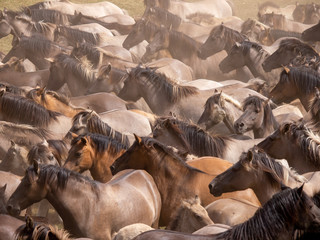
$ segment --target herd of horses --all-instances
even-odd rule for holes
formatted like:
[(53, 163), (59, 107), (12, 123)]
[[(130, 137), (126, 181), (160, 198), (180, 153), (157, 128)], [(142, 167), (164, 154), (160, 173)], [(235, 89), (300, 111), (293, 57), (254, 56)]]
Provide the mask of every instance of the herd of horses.
[(124, 10), (109, 2), (77, 4), (67, 0), (44, 1), (15, 11), (4, 8), (0, 13), (0, 39), (12, 34), (12, 49), (1, 57), (0, 81), (0, 240), (19, 239), (45, 240), (90, 239), (100, 240), (191, 239), (320, 239), (320, 190), (318, 182), (320, 178), (320, 55), (320, 5), (315, 3), (289, 5), (282, 8), (269, 1), (259, 6), (256, 19), (243, 20), (236, 17), (233, 3), (228, 0), (201, 0), (192, 2), (179, 0), (144, 0), (145, 11), (141, 18), (134, 19)]

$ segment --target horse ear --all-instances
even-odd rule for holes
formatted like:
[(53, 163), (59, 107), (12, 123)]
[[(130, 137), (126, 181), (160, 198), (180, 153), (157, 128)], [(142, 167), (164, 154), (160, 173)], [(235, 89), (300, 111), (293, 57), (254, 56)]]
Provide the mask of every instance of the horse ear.
[(290, 129), (290, 125), (291, 124), (287, 123), (282, 127), (281, 132), (282, 134), (286, 134), (289, 130)]
[(0, 97), (4, 95), (5, 91), (5, 89), (1, 89), (0, 92)]
[(297, 194), (298, 192), (299, 196), (303, 196), (302, 195), (304, 184), (303, 182), (302, 186), (297, 189)]
[(253, 153), (250, 149), (247, 153), (247, 159), (250, 161), (254, 160), (253, 159)]
[(32, 13), (30, 8), (28, 7), (26, 7), (25, 10), (25, 14), (30, 17), (32, 16)]
[(46, 60), (52, 63), (54, 62), (54, 58), (43, 58)]
[(76, 133), (72, 132), (70, 132), (73, 139), (77, 138), (78, 136)]
[(101, 66), (99, 70), (100, 70), (99, 72), (99, 76), (98, 76), (99, 78), (103, 76), (106, 76), (110, 73), (111, 69), (112, 68), (110, 62), (107, 67), (105, 67), (106, 65)]
[(239, 49), (241, 46), (242, 45), (238, 42), (236, 42), (235, 44)]
[(287, 74), (291, 71), (290, 70), (288, 67), (282, 65), (282, 66)]
[(7, 188), (7, 183), (2, 187), (0, 189), (0, 195), (4, 196), (3, 195), (5, 194), (6, 186)]
[(84, 137), (83, 138), (82, 136), (81, 141), (85, 146), (87, 143), (87, 139)]
[(135, 139), (138, 143), (140, 145), (142, 143), (142, 139), (138, 136), (135, 134), (134, 135)]
[(34, 160), (33, 163), (34, 170), (37, 175), (39, 174), (39, 162), (36, 160)]
[(315, 97), (320, 98), (320, 92), (318, 88), (316, 86), (315, 88)]
[(34, 226), (34, 223), (32, 218), (28, 215), (26, 215), (26, 229), (29, 231), (33, 230)]
[(15, 142), (12, 140), (10, 140), (10, 142), (12, 147), (15, 146)]

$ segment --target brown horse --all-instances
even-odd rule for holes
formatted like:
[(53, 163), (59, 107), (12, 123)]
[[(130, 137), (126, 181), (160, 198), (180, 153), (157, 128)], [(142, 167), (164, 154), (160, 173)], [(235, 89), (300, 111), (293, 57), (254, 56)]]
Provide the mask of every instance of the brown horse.
[[(113, 174), (125, 169), (143, 169), (149, 172), (154, 178), (160, 192), (162, 201), (162, 208), (160, 218), (160, 225), (167, 225), (170, 221), (181, 203), (182, 199), (190, 198), (198, 195), (203, 206), (205, 206), (217, 199), (208, 193), (207, 184), (211, 181), (220, 170), (220, 169), (231, 165), (227, 161), (216, 158), (210, 159), (212, 161), (199, 159), (198, 161), (193, 160), (192, 164), (188, 165), (170, 148), (151, 138), (146, 137), (142, 138), (136, 136), (136, 140), (132, 146), (110, 166)], [(224, 198), (231, 197), (246, 199), (254, 204), (259, 204), (252, 192), (238, 192), (223, 196)], [(168, 184), (175, 181), (175, 185)], [(202, 172), (202, 169), (209, 173)], [(211, 163), (212, 169), (209, 168)], [(220, 166), (219, 170), (216, 169)]]
[(298, 171), (300, 174), (308, 172), (320, 170), (319, 149), (319, 136), (317, 135), (309, 128), (304, 124), (286, 123), (281, 125), (274, 133), (258, 144), (259, 147), (261, 148), (272, 157), (279, 159), (284, 159), (288, 160), (289, 165)]
[[(50, 165), (39, 167), (35, 161), (34, 166), (27, 169), (25, 177), (10, 198), (7, 205), (7, 209), (10, 214), (17, 215), (23, 209), (34, 203), (46, 198), (53, 206), (62, 218), (64, 223), (65, 229), (69, 231), (72, 235), (82, 237), (88, 237), (96, 239), (111, 239), (112, 234), (127, 225), (140, 222), (157, 228), (161, 204), (159, 192), (151, 176), (144, 171), (136, 171), (130, 170), (119, 173), (108, 183), (104, 184), (90, 180), (80, 175), (69, 170)], [(130, 195), (130, 201), (127, 200)]]
[(250, 96), (245, 99), (243, 106), (244, 113), (234, 122), (234, 127), (237, 133), (242, 134), (248, 131), (253, 130), (254, 138), (263, 138), (268, 136), (278, 128), (278, 123), (273, 115), (271, 103), (267, 99), (266, 101), (256, 96)]
[(294, 100), (298, 98), (307, 112), (310, 108), (310, 103), (314, 96), (316, 90), (315, 88), (320, 86), (320, 74), (314, 70), (307, 67), (287, 67), (281, 72), (280, 79), (276, 86), (271, 90), (270, 95), (272, 99), (276, 104), (284, 102), (289, 103)]
[(304, 43), (297, 39), (291, 38), (281, 40), (280, 44), (277, 50), (270, 55), (270, 56), (266, 58), (262, 64), (263, 69), (267, 72), (269, 72), (273, 69), (292, 64), (296, 66), (306, 65), (311, 67), (316, 70), (319, 68), (317, 64), (320, 60), (320, 56), (311, 46), (306, 43)]
[(22, 225), (24, 224), (24, 222), (16, 218), (6, 214), (0, 214), (0, 240), (3, 240), (14, 239), (15, 235), (15, 231)]
[(227, 160), (232, 163), (237, 162), (242, 152), (247, 150), (262, 140), (255, 139), (241, 140), (234, 139), (228, 136), (221, 136), (217, 135), (213, 136), (196, 125), (173, 118), (169, 118), (163, 117), (164, 118), (159, 118), (153, 128), (153, 134), (154, 138), (163, 143), (174, 147), (183, 152), (187, 152), (199, 156), (215, 156)]
[(307, 179), (290, 169), (288, 165), (286, 167), (281, 161), (277, 161), (270, 157), (260, 149), (256, 148), (252, 148), (247, 152), (243, 153), (239, 161), (226, 171), (216, 177), (209, 185), (210, 191), (214, 196), (218, 196), (226, 192), (231, 192), (237, 190), (242, 190), (250, 188), (255, 192), (262, 205), (271, 199), (273, 195), (281, 190), (281, 183), (292, 188), (301, 186)]
[(69, 151), (68, 157), (64, 165), (65, 168), (81, 173), (87, 170), (89, 170), (94, 180), (105, 183), (109, 181), (112, 177), (110, 167), (114, 160), (120, 156), (125, 152), (128, 147), (122, 144), (116, 140), (103, 135), (97, 134), (89, 134), (79, 136), (75, 135), (72, 140), (71, 144), (71, 148)]
[(202, 235), (185, 234), (171, 231), (159, 230), (150, 231), (143, 233), (135, 238), (134, 240), (160, 239), (173, 240), (201, 240), (230, 239), (243, 239), (247, 240), (252, 239), (291, 239), (294, 235), (295, 230), (309, 230), (318, 229), (319, 223), (320, 210), (316, 206), (310, 197), (307, 196), (303, 191), (303, 187), (292, 189), (288, 188), (277, 194), (261, 208), (256, 212), (254, 216), (247, 221), (223, 232), (218, 234)]

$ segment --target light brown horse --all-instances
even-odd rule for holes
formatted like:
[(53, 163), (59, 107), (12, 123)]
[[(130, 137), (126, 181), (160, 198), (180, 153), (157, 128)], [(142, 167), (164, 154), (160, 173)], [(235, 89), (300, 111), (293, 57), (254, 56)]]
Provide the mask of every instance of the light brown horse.
[(23, 209), (34, 203), (46, 198), (53, 206), (57, 211), (63, 220), (65, 229), (69, 231), (72, 235), (79, 237), (88, 237), (99, 240), (105, 239), (110, 240), (113, 233), (118, 231), (123, 227), (127, 225), (140, 222), (154, 227), (158, 227), (158, 222), (161, 204), (160, 196), (156, 186), (151, 176), (144, 171), (136, 171), (130, 170), (119, 173), (109, 183), (104, 184), (90, 180), (72, 171), (51, 165), (43, 166), (38, 166), (35, 161), (34, 166), (29, 167), (22, 181), (10, 198), (7, 205), (7, 209), (10, 214), (17, 215)]
[(198, 196), (195, 196), (195, 198), (183, 200), (179, 208), (176, 213), (176, 215), (172, 220), (166, 229), (180, 232), (184, 232), (191, 233), (201, 228), (210, 224), (213, 224), (213, 222), (210, 218), (207, 211), (206, 210), (201, 204), (200, 200)]
[(319, 147), (320, 139), (319, 141), (319, 136), (315, 133), (308, 127), (304, 124), (292, 123), (284, 123), (271, 135), (257, 145), (261, 148), (273, 158), (282, 159), (286, 159), (291, 167), (297, 170), (300, 174), (308, 172), (316, 171), (320, 170)]
[(130, 146), (126, 146), (111, 137), (103, 136), (105, 135), (87, 133), (87, 134), (78, 136), (74, 134), (71, 144), (71, 148), (69, 151), (68, 157), (65, 162), (64, 167), (73, 171), (79, 172), (81, 173), (87, 170), (89, 170), (94, 180), (105, 183), (109, 181), (112, 177), (110, 167), (114, 160), (118, 158)]
[[(154, 178), (160, 192), (162, 201), (162, 207), (160, 219), (160, 225), (167, 225), (181, 203), (181, 200), (198, 195), (203, 206), (207, 205), (217, 199), (210, 195), (207, 187), (208, 182), (212, 180), (219, 171), (216, 170), (215, 166), (226, 167), (231, 165), (227, 161), (216, 158), (211, 158), (211, 166), (208, 160), (202, 162), (202, 160), (197, 161), (193, 160), (193, 163), (189, 165), (182, 160), (172, 149), (151, 138), (146, 137), (142, 138), (136, 136), (136, 140), (132, 146), (120, 157), (111, 165), (111, 170), (113, 174), (125, 169), (143, 169), (149, 172)], [(229, 197), (233, 197), (242, 199), (246, 199), (254, 204), (259, 205), (259, 203), (252, 192), (238, 192), (223, 196), (224, 198)], [(169, 183), (175, 182), (174, 186)], [(202, 171), (210, 170), (207, 173)]]

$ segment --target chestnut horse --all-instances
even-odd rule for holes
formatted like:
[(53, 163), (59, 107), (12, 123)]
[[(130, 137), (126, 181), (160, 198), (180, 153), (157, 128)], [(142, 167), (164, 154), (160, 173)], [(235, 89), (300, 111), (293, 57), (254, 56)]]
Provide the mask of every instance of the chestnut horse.
[(71, 148), (69, 151), (68, 157), (64, 165), (65, 168), (81, 173), (87, 170), (89, 170), (94, 180), (105, 183), (109, 181), (112, 177), (110, 167), (114, 160), (120, 156), (128, 147), (128, 145), (124, 145), (111, 137), (104, 136), (99, 134), (87, 133), (87, 134), (78, 136), (74, 134), (73, 139), (71, 142)]
[[(162, 144), (153, 138), (145, 137), (141, 138), (135, 135), (136, 140), (132, 146), (110, 166), (113, 175), (125, 169), (142, 169), (148, 171), (154, 178), (162, 199), (162, 206), (160, 218), (160, 225), (168, 225), (170, 221), (180, 205), (182, 199), (190, 198), (198, 195), (203, 206), (205, 206), (217, 199), (210, 195), (207, 185), (218, 173), (221, 173), (221, 169), (229, 167), (230, 163), (224, 160), (216, 158), (209, 159), (212, 161), (199, 159), (198, 161), (195, 160), (189, 165), (183, 160), (170, 148)], [(251, 192), (237, 192), (229, 194), (223, 196), (223, 198), (232, 197), (247, 200), (254, 204), (260, 205), (253, 193)], [(202, 171), (203, 168), (207, 173)]]
[(160, 239), (173, 240), (210, 240), (223, 239), (227, 240), (232, 239), (241, 239), (245, 240), (258, 239), (291, 239), (293, 236), (296, 229), (305, 230), (309, 229), (313, 230), (319, 228), (319, 224), (320, 210), (316, 206), (310, 197), (307, 196), (303, 191), (303, 187), (292, 189), (288, 188), (277, 194), (261, 208), (256, 212), (254, 216), (247, 221), (223, 232), (218, 234), (202, 235), (180, 233), (172, 231), (158, 230), (149, 231), (141, 234), (133, 240), (146, 240), (152, 239), (156, 240)]
[(105, 239), (110, 240), (113, 233), (117, 232), (124, 226), (135, 223), (144, 223), (150, 226), (157, 227), (158, 223), (161, 204), (160, 196), (156, 186), (151, 176), (144, 171), (136, 171), (132, 170), (124, 171), (118, 174), (108, 183), (104, 184), (90, 180), (72, 171), (51, 165), (40, 166), (34, 161), (34, 165), (28, 168), (25, 175), (20, 184), (10, 198), (7, 204), (7, 209), (10, 214), (14, 215), (18, 215), (20, 211), (28, 206), (45, 198), (51, 203), (63, 220), (65, 229), (73, 235), (77, 237), (88, 237), (99, 240)]

